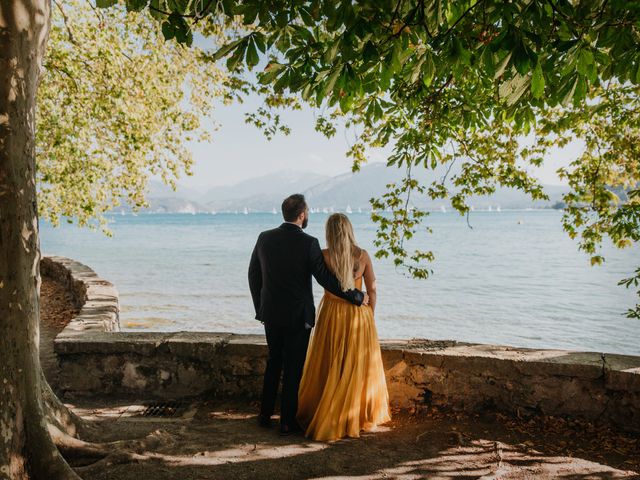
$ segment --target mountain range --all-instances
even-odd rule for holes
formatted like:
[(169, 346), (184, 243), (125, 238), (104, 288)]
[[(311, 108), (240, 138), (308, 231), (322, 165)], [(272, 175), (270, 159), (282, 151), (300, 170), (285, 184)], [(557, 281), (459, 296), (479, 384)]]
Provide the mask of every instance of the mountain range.
[[(348, 208), (370, 210), (369, 198), (380, 197), (386, 190), (386, 184), (401, 181), (405, 171), (379, 163), (365, 165), (358, 173), (347, 173), (333, 177), (298, 171), (284, 171), (246, 180), (235, 185), (214, 187), (202, 193), (179, 185), (176, 191), (158, 181), (151, 181), (148, 196), (149, 207), (142, 211), (153, 213), (195, 213), (228, 212), (259, 212), (278, 211), (283, 198), (292, 193), (304, 193), (311, 208), (343, 211)], [(568, 191), (568, 187), (547, 185), (544, 189), (550, 197), (549, 201), (533, 201), (525, 194), (514, 189), (500, 188), (491, 196), (471, 198), (469, 202), (476, 210), (497, 209), (549, 208), (561, 201), (562, 195)], [(447, 199), (432, 200), (428, 198), (420, 198), (413, 204), (417, 207), (434, 210), (450, 208)], [(443, 176), (444, 172), (421, 169), (415, 178), (424, 183)]]

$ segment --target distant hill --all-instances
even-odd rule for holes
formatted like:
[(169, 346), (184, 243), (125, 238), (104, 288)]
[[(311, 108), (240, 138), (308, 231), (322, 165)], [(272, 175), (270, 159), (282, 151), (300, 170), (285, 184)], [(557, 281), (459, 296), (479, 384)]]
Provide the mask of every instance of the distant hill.
[[(365, 167), (358, 173), (350, 173), (338, 176), (311, 188), (305, 192), (309, 204), (314, 207), (331, 207), (342, 210), (349, 206), (353, 209), (359, 208), (366, 209), (370, 208), (369, 200), (373, 197), (379, 197), (385, 193), (387, 184), (402, 181), (404, 170), (388, 167), (383, 164), (372, 164)], [(499, 208), (510, 209), (539, 208), (551, 207), (555, 202), (561, 200), (562, 195), (568, 191), (568, 187), (560, 186), (545, 186), (545, 190), (550, 197), (550, 201), (533, 201), (525, 194), (517, 190), (505, 188), (500, 188), (492, 195), (488, 197), (472, 197), (468, 202), (477, 209)], [(442, 207), (449, 208), (449, 203), (447, 199), (433, 200), (425, 196), (419, 198), (414, 196), (412, 204), (417, 207), (436, 210)], [(424, 183), (439, 179), (444, 176), (444, 170), (441, 168), (434, 171), (429, 171), (422, 169), (416, 174), (416, 178)]]
[(199, 201), (217, 209), (231, 208), (236, 205), (236, 201), (240, 200), (241, 207), (247, 206), (252, 208), (256, 208), (268, 206), (275, 201), (278, 206), (282, 202), (282, 197), (292, 193), (300, 193), (317, 184), (328, 180), (332, 177), (296, 171), (282, 171), (279, 172), (247, 180), (231, 186), (214, 187), (204, 194)]
[(196, 200), (202, 195), (199, 191), (187, 187), (179, 183), (177, 184), (177, 188), (175, 191), (169, 186), (160, 181), (154, 180), (150, 180), (148, 186), (147, 198), (169, 198), (192, 199)]
[[(366, 210), (370, 208), (369, 200), (373, 197), (380, 197), (386, 190), (386, 184), (398, 182), (403, 178), (404, 170), (386, 166), (382, 163), (374, 163), (365, 166), (358, 173), (348, 173), (332, 177), (300, 172), (281, 172), (250, 179), (231, 186), (214, 187), (203, 193), (179, 186), (176, 192), (159, 182), (151, 182), (148, 197), (150, 207), (144, 211), (163, 213), (188, 213), (238, 211), (265, 211), (278, 210), (284, 196), (293, 193), (304, 193), (311, 208), (345, 210), (348, 206), (354, 211), (358, 209)], [(472, 197), (468, 202), (477, 210), (500, 209), (549, 208), (561, 200), (562, 195), (568, 191), (568, 186), (545, 186), (545, 189), (551, 200), (534, 202), (525, 194), (514, 189), (500, 188), (490, 197)], [(432, 200), (423, 195), (422, 199), (415, 196), (412, 202), (414, 206), (433, 210), (450, 209), (448, 200)], [(435, 171), (419, 169), (415, 177), (424, 183), (439, 179), (444, 175), (444, 169), (440, 168)]]
[(354, 208), (370, 209), (369, 199), (384, 194), (387, 184), (400, 181), (403, 177), (404, 171), (396, 168), (390, 168), (381, 163), (376, 163), (365, 166), (359, 172), (340, 175), (310, 188), (304, 192), (310, 206), (319, 208), (332, 207), (336, 209), (344, 209), (348, 206)]
[(194, 201), (182, 198), (168, 197), (157, 197), (155, 198), (149, 199), (149, 207), (141, 211), (155, 213), (207, 213), (211, 210), (206, 206)]

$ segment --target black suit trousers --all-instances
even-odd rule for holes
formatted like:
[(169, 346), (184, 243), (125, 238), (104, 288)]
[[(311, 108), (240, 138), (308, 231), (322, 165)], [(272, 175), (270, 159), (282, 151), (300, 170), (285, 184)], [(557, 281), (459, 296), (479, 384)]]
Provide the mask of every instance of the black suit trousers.
[(269, 353), (264, 378), (261, 407), (261, 414), (268, 417), (273, 415), (281, 376), (282, 375), (281, 416), (281, 424), (290, 426), (294, 424), (298, 403), (298, 391), (303, 371), (311, 330), (303, 327), (284, 327), (265, 324), (265, 330)]

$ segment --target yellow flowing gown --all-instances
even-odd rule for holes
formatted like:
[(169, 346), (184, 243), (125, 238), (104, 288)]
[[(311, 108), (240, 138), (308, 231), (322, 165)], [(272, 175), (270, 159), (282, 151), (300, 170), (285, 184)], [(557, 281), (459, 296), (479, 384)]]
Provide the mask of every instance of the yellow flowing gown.
[[(370, 306), (358, 307), (325, 291), (319, 310), (316, 326), (308, 350), (300, 387), (297, 420), (305, 430), (305, 435), (315, 440), (328, 441), (348, 437), (359, 437), (361, 431), (369, 431), (390, 420), (388, 393), (373, 312)], [(362, 276), (356, 282), (356, 288), (362, 288)]]

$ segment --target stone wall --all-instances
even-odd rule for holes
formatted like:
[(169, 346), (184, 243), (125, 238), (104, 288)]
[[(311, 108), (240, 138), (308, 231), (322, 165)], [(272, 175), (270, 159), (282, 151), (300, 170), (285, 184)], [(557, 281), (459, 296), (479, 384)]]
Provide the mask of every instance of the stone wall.
[(56, 280), (64, 285), (70, 293), (77, 307), (82, 308), (79, 313), (67, 326), (60, 335), (64, 337), (72, 337), (80, 333), (93, 332), (115, 332), (120, 330), (119, 319), (118, 293), (113, 284), (100, 278), (92, 269), (72, 259), (56, 256), (42, 257), (40, 265), (41, 275), (49, 277)]
[[(381, 346), (391, 401), (394, 406), (410, 407), (420, 403), (470, 411), (495, 410), (519, 414), (539, 413), (597, 420), (630, 430), (640, 431), (640, 357), (596, 353), (530, 349), (440, 341), (412, 340), (408, 341), (382, 341)], [(263, 336), (225, 333), (138, 333), (101, 331), (93, 328), (65, 330), (54, 340), (61, 367), (59, 390), (66, 397), (101, 395), (127, 396), (164, 399), (202, 395), (225, 397), (258, 398), (266, 356), (266, 344)], [(87, 302), (92, 301), (92, 290), (88, 287)]]

